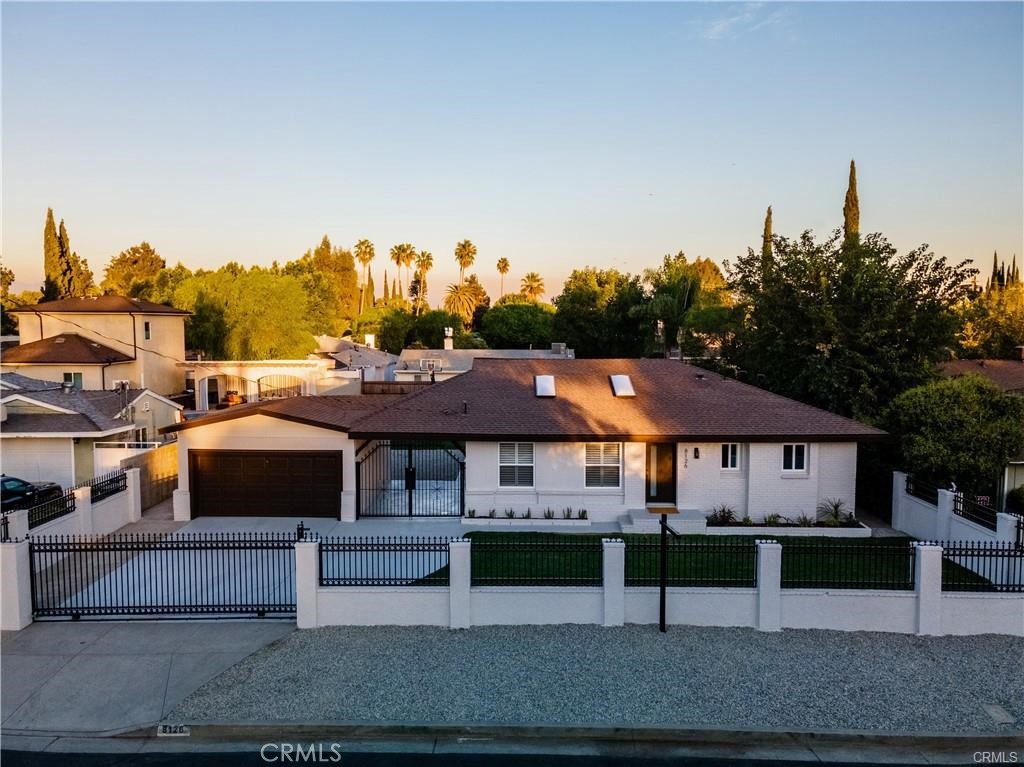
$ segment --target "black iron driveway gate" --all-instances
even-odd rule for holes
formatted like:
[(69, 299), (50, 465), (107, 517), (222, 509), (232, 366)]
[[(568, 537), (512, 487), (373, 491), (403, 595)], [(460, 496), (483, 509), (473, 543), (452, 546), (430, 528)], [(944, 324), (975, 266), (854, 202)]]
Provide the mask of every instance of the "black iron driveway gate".
[(296, 613), (294, 546), (298, 537), (296, 533), (159, 535), (29, 537), (33, 617), (37, 619), (85, 618), (280, 617)]
[(406, 517), (415, 516), (458, 517), (463, 514), (465, 499), (465, 457), (463, 445), (453, 442), (409, 442), (382, 440), (369, 445), (365, 456), (357, 456), (356, 486), (358, 515), (362, 517)]

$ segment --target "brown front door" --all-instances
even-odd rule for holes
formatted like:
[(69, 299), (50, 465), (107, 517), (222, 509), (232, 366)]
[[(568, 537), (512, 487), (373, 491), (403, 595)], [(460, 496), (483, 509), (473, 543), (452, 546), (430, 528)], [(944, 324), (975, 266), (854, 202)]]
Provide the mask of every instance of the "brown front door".
[(657, 504), (674, 505), (676, 501), (676, 445), (672, 443), (647, 443), (646, 477), (646, 499), (648, 504)]
[(189, 467), (192, 516), (276, 516), (339, 517), (342, 486), (342, 453), (338, 451), (255, 451), (189, 450)]

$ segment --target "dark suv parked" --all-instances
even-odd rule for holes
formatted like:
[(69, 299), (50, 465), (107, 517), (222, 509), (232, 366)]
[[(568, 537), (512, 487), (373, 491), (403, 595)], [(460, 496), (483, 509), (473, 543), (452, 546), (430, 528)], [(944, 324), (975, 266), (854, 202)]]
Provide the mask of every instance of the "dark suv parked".
[(62, 496), (63, 491), (60, 485), (52, 482), (28, 482), (18, 478), (0, 474), (0, 510), (5, 511), (31, 507)]

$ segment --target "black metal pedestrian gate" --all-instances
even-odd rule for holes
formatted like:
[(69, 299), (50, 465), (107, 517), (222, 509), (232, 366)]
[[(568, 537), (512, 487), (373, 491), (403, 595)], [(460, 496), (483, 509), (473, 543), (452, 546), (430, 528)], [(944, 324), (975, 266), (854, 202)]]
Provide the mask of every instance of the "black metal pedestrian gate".
[(463, 514), (465, 501), (465, 455), (463, 445), (453, 442), (406, 442), (383, 440), (368, 444), (364, 457), (357, 455), (356, 485), (358, 514), (362, 517), (458, 517)]
[(230, 534), (150, 535), (29, 537), (33, 617), (37, 619), (95, 618), (274, 617), (296, 613), (294, 549), (298, 534), (266, 533)]

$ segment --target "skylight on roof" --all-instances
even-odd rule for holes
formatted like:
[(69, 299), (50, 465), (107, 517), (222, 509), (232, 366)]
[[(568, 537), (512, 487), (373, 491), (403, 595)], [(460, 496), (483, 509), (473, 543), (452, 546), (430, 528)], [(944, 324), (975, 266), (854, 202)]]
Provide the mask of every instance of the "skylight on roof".
[(556, 397), (555, 379), (554, 375), (535, 375), (535, 395), (538, 397)]
[(629, 375), (610, 375), (611, 383), (615, 397), (635, 397), (636, 394)]

